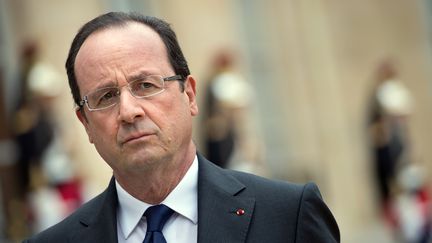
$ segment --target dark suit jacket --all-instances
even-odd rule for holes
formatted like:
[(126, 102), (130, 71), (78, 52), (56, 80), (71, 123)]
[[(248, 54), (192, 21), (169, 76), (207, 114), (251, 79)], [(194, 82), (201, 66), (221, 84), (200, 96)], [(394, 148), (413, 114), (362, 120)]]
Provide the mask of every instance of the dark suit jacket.
[[(249, 174), (219, 168), (198, 154), (199, 165), (198, 186), (198, 243), (218, 242), (223, 243), (246, 242), (259, 242), (264, 243), (291, 242), (301, 243), (340, 242), (339, 230), (336, 221), (327, 207), (322, 200), (318, 189), (315, 184), (298, 185), (280, 181), (269, 180)], [(116, 210), (118, 202), (114, 179), (112, 179), (107, 189), (102, 193), (84, 205), (70, 216), (58, 224), (24, 242), (53, 242), (93, 243), (97, 242), (110, 243), (117, 242), (117, 233)], [(244, 215), (236, 215), (238, 209), (244, 209)]]

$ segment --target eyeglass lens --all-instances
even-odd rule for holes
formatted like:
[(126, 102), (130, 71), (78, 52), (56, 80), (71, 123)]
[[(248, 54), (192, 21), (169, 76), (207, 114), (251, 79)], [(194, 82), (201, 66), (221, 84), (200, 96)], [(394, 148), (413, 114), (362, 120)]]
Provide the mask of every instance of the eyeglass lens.
[[(134, 97), (141, 98), (148, 97), (159, 93), (163, 91), (164, 87), (164, 81), (162, 77), (158, 76), (148, 76), (143, 79), (136, 80), (131, 82), (127, 84), (128, 88)], [(87, 95), (87, 103), (90, 109), (99, 109), (106, 108), (115, 104), (118, 103), (121, 91), (121, 87), (110, 87), (97, 90)]]

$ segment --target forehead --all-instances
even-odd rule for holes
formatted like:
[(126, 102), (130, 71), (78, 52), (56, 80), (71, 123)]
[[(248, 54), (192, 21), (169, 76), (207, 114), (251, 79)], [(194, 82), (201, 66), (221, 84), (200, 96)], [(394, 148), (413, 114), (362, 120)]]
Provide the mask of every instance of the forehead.
[(136, 68), (135, 66), (146, 67), (150, 68), (155, 67), (161, 68), (166, 66), (170, 67), (166, 48), (160, 36), (152, 28), (140, 23), (131, 22), (123, 26), (118, 26), (112, 27), (98, 31), (92, 34), (85, 40), (78, 53), (75, 62), (75, 71), (78, 83), (86, 77), (93, 76), (92, 78), (102, 79), (106, 77), (93, 77), (96, 75), (109, 75), (109, 72), (118, 72), (125, 73)]

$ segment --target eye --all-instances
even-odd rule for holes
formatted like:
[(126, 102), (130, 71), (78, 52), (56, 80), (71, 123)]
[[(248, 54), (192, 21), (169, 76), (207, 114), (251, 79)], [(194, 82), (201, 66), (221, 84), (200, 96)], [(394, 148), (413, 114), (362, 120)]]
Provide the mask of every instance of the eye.
[(107, 91), (101, 95), (100, 99), (99, 99), (100, 101), (109, 100), (115, 97), (117, 92), (115, 91), (117, 90), (109, 90)]
[(130, 89), (135, 96), (140, 97), (147, 97), (156, 94), (162, 90), (163, 88), (163, 80), (161, 80), (156, 76), (149, 76), (142, 80), (138, 80), (130, 84)]
[(91, 100), (93, 106), (96, 107), (107, 105), (108, 105), (115, 101), (119, 94), (119, 90), (115, 88), (110, 88), (108, 89), (104, 89), (100, 90), (92, 95)]
[(141, 89), (141, 90), (154, 88), (156, 87), (154, 83), (145, 81), (141, 82), (140, 82), (136, 85), (138, 86), (137, 89)]

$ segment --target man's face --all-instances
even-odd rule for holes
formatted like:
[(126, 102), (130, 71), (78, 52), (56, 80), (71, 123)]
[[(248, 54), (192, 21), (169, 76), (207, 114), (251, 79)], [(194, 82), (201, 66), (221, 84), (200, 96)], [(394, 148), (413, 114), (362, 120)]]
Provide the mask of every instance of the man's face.
[[(113, 169), (115, 174), (144, 170), (157, 167), (164, 168), (164, 163), (169, 164), (183, 156), (192, 148), (192, 117), (198, 113), (195, 97), (195, 81), (190, 75), (185, 82), (185, 92), (181, 91), (178, 81), (165, 82), (165, 91), (154, 96), (140, 99), (133, 97), (127, 87), (121, 88), (120, 100), (118, 104), (105, 110), (90, 111), (84, 106), (85, 118), (81, 113), (77, 112), (78, 117), (85, 127), (90, 140), (95, 146), (98, 152)], [(142, 74), (151, 74), (166, 77), (175, 75), (167, 56), (166, 48), (158, 34), (148, 27), (137, 23), (131, 23), (124, 27), (116, 27), (94, 33), (84, 42), (77, 56), (75, 63), (75, 71), (80, 92), (83, 96), (102, 87), (113, 86), (121, 87), (131, 81), (132, 77)]]

